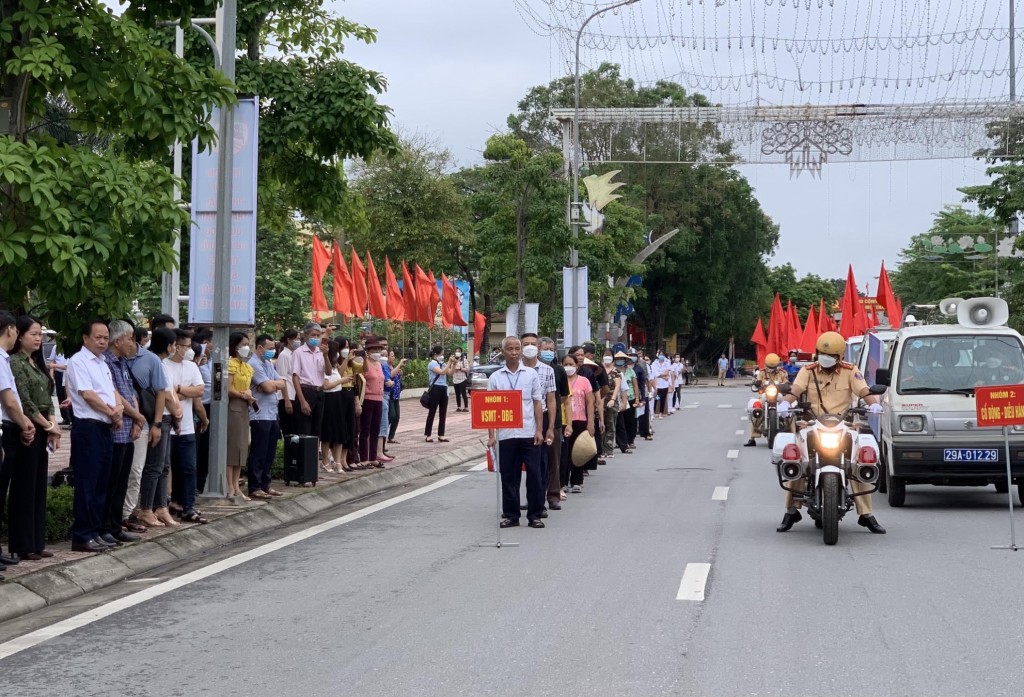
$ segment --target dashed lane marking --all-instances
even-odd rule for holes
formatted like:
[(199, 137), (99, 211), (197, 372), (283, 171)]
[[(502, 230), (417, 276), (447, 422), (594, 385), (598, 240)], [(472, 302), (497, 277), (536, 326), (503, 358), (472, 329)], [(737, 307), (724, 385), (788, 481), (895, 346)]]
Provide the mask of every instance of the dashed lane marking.
[(686, 567), (677, 594), (676, 600), (695, 601), (704, 601), (706, 584), (711, 569), (711, 565), (707, 563), (689, 563)]
[(715, 488), (712, 496), (712, 500), (719, 501), (726, 501), (728, 498), (729, 487), (725, 486), (719, 486)]
[(730, 459), (734, 459), (738, 458), (738, 453), (739, 453), (738, 449), (730, 449), (727, 453), (727, 458)]

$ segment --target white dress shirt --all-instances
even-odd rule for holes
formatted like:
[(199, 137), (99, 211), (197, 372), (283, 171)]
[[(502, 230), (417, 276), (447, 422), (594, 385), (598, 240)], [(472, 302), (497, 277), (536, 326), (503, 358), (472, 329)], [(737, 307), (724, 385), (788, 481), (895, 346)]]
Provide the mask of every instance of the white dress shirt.
[(544, 403), (545, 394), (540, 377), (536, 370), (526, 366), (521, 361), (516, 371), (510, 371), (506, 364), (490, 375), (488, 390), (519, 390), (522, 396), (523, 416), (523, 426), (519, 429), (497, 429), (497, 440), (503, 440), (517, 438), (526, 438), (533, 439), (538, 429), (534, 412), (534, 402)]
[[(13, 393), (15, 398), (20, 402), (20, 396), (10, 366), (10, 355), (2, 348), (0, 348), (0, 392), (10, 389)], [(11, 417), (6, 411), (1, 400), (0, 400), (0, 420), (10, 421)]]
[(110, 405), (116, 405), (115, 390), (112, 375), (102, 355), (97, 356), (84, 347), (68, 361), (66, 375), (67, 392), (71, 400), (75, 417), (111, 423), (111, 419), (107, 414), (99, 412), (86, 402), (81, 391), (94, 391), (104, 403)]

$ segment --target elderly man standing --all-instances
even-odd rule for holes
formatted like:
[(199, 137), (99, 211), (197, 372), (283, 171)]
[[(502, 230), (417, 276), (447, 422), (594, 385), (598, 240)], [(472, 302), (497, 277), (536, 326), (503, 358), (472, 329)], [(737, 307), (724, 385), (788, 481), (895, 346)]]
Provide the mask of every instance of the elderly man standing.
[(551, 368), (555, 379), (557, 404), (552, 415), (549, 408), (547, 418), (553, 420), (554, 429), (552, 442), (547, 445), (547, 501), (549, 510), (561, 510), (560, 502), (565, 495), (561, 490), (561, 477), (560, 472), (564, 424), (562, 418), (562, 410), (567, 405), (570, 393), (567, 374), (557, 359), (556, 344), (551, 337), (540, 337), (540, 359)]
[(331, 366), (324, 356), (327, 346), (322, 340), (322, 328), (318, 323), (310, 322), (303, 329), (303, 345), (293, 351), (290, 377), (294, 386), (299, 409), (293, 409), (293, 426), (295, 434), (320, 436), (323, 407), (323, 386), (325, 377), (331, 374)]
[[(145, 420), (137, 407), (137, 398), (133, 385), (128, 361), (135, 356), (138, 348), (134, 338), (134, 327), (124, 320), (116, 320), (110, 323), (108, 349), (103, 356), (111, 374), (115, 389), (120, 396), (124, 407), (124, 414), (121, 427), (113, 432), (113, 444), (110, 474), (100, 536), (105, 543), (139, 541), (140, 536), (123, 528), (123, 507), (131, 471), (136, 440), (140, 438)], [(139, 447), (146, 448), (143, 441)]]
[(108, 327), (99, 320), (84, 323), (82, 331), (83, 348), (69, 360), (66, 372), (66, 383), (75, 416), (71, 432), (71, 445), (75, 455), (75, 478), (73, 512), (74, 521), (71, 530), (72, 550), (80, 552), (98, 552), (114, 547), (101, 538), (104, 509), (113, 453), (113, 430), (121, 429), (124, 407), (114, 387), (112, 375), (103, 357), (109, 341)]
[[(524, 333), (521, 338), (523, 361), (524, 365), (537, 371), (542, 387), (544, 403), (543, 408), (543, 421), (542, 428), (544, 435), (544, 443), (541, 449), (541, 468), (545, 475), (545, 492), (547, 489), (547, 476), (550, 466), (550, 449), (555, 443), (555, 424), (554, 419), (557, 408), (557, 387), (555, 375), (553, 368), (539, 359), (539, 337), (534, 333)], [(554, 510), (560, 510), (560, 504), (558, 500), (552, 502), (548, 496), (548, 506)], [(543, 513), (541, 517), (547, 517), (547, 513)]]
[(542, 518), (547, 478), (541, 464), (541, 447), (546, 443), (542, 430), (544, 389), (537, 371), (521, 363), (521, 343), (518, 337), (509, 336), (502, 340), (501, 349), (505, 364), (490, 375), (488, 390), (520, 391), (523, 408), (523, 425), (519, 429), (489, 429), (488, 447), (493, 447), (497, 444), (500, 463), (500, 474), (502, 486), (502, 528), (519, 526), (521, 470), (524, 464), (527, 471), (527, 516), (531, 528), (545, 528)]

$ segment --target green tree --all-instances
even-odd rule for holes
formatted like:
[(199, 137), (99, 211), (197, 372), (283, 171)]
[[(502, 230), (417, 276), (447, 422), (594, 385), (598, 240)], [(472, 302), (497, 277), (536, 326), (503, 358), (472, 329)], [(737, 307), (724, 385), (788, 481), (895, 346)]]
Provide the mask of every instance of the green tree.
[(0, 137), (0, 250), (6, 271), (0, 278), (0, 301), (19, 309), (33, 309), (67, 337), (74, 337), (84, 316), (120, 316), (130, 311), (135, 278), (154, 277), (171, 266), (173, 236), (189, 219), (172, 195), (172, 177), (168, 168), (153, 159), (164, 157), (174, 139), (209, 144), (214, 133), (206, 118), (211, 106), (227, 104), (232, 98), (226, 81), (210, 69), (193, 67), (151, 41), (148, 29), (156, 20), (212, 11), (213, 3), (166, 0), (134, 5), (119, 17), (97, 0), (68, 1), (4, 0), (0, 2), (0, 86), (12, 105), (9, 133)]
[(795, 269), (789, 262), (781, 266), (773, 267), (769, 272), (767, 282), (767, 294), (764, 299), (762, 314), (767, 314), (770, 309), (770, 304), (775, 293), (779, 293), (783, 304), (791, 300), (802, 313), (813, 307), (818, 307), (820, 299), (824, 299), (828, 307), (837, 302), (845, 285), (845, 280), (837, 279), (824, 279), (814, 274), (806, 274), (798, 280)]

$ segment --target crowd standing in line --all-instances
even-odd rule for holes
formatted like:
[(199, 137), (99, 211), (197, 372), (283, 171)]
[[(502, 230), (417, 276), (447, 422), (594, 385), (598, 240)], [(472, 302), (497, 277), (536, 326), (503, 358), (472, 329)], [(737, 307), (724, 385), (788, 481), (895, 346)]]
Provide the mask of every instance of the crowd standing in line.
[[(197, 494), (205, 490), (209, 469), (210, 406), (213, 396), (212, 331), (180, 329), (169, 315), (157, 315), (146, 329), (122, 320), (86, 322), (81, 331), (81, 349), (67, 360), (56, 353), (44, 361), (42, 323), (0, 310), (0, 410), (3, 456), (0, 466), (0, 516), (8, 516), (9, 555), (0, 555), (0, 566), (53, 556), (45, 547), (48, 454), (61, 447), (62, 432), (51, 395), (57, 390), (61, 420), (70, 423), (75, 483), (72, 550), (94, 553), (139, 540), (149, 528), (208, 522), (197, 507)], [(277, 342), (271, 335), (230, 334), (225, 396), (228, 400), (227, 493), (238, 500), (269, 500), (282, 495), (271, 486), (271, 469), (282, 437), (310, 434), (320, 439), (321, 469), (333, 473), (386, 467), (401, 415), (400, 402), (406, 359), (398, 361), (383, 337), (367, 336), (363, 345), (340, 336), (332, 340), (312, 321), (300, 330), (288, 328)], [(660, 419), (678, 409), (679, 388), (688, 371), (677, 355), (670, 364), (662, 353), (649, 368), (640, 351), (606, 351), (598, 363), (593, 343), (571, 348), (559, 362), (554, 339), (529, 333), (502, 342), (503, 365), (490, 379), (491, 387), (522, 391), (526, 417), (524, 428), (491, 434), (504, 462), (520, 461), (520, 467), (502, 468), (504, 526), (518, 525), (521, 465), (526, 465), (528, 504), (525, 508), (530, 527), (543, 527), (548, 510), (559, 510), (569, 493), (582, 493), (585, 477), (618, 451), (632, 454), (637, 436), (653, 439), (648, 416), (656, 409)], [(444, 443), (449, 383), (456, 389), (456, 412), (468, 412), (472, 362), (459, 346), (446, 359), (444, 346), (433, 346), (427, 372), (425, 441), (437, 442)], [(594, 452), (578, 462), (573, 450), (585, 432)]]

